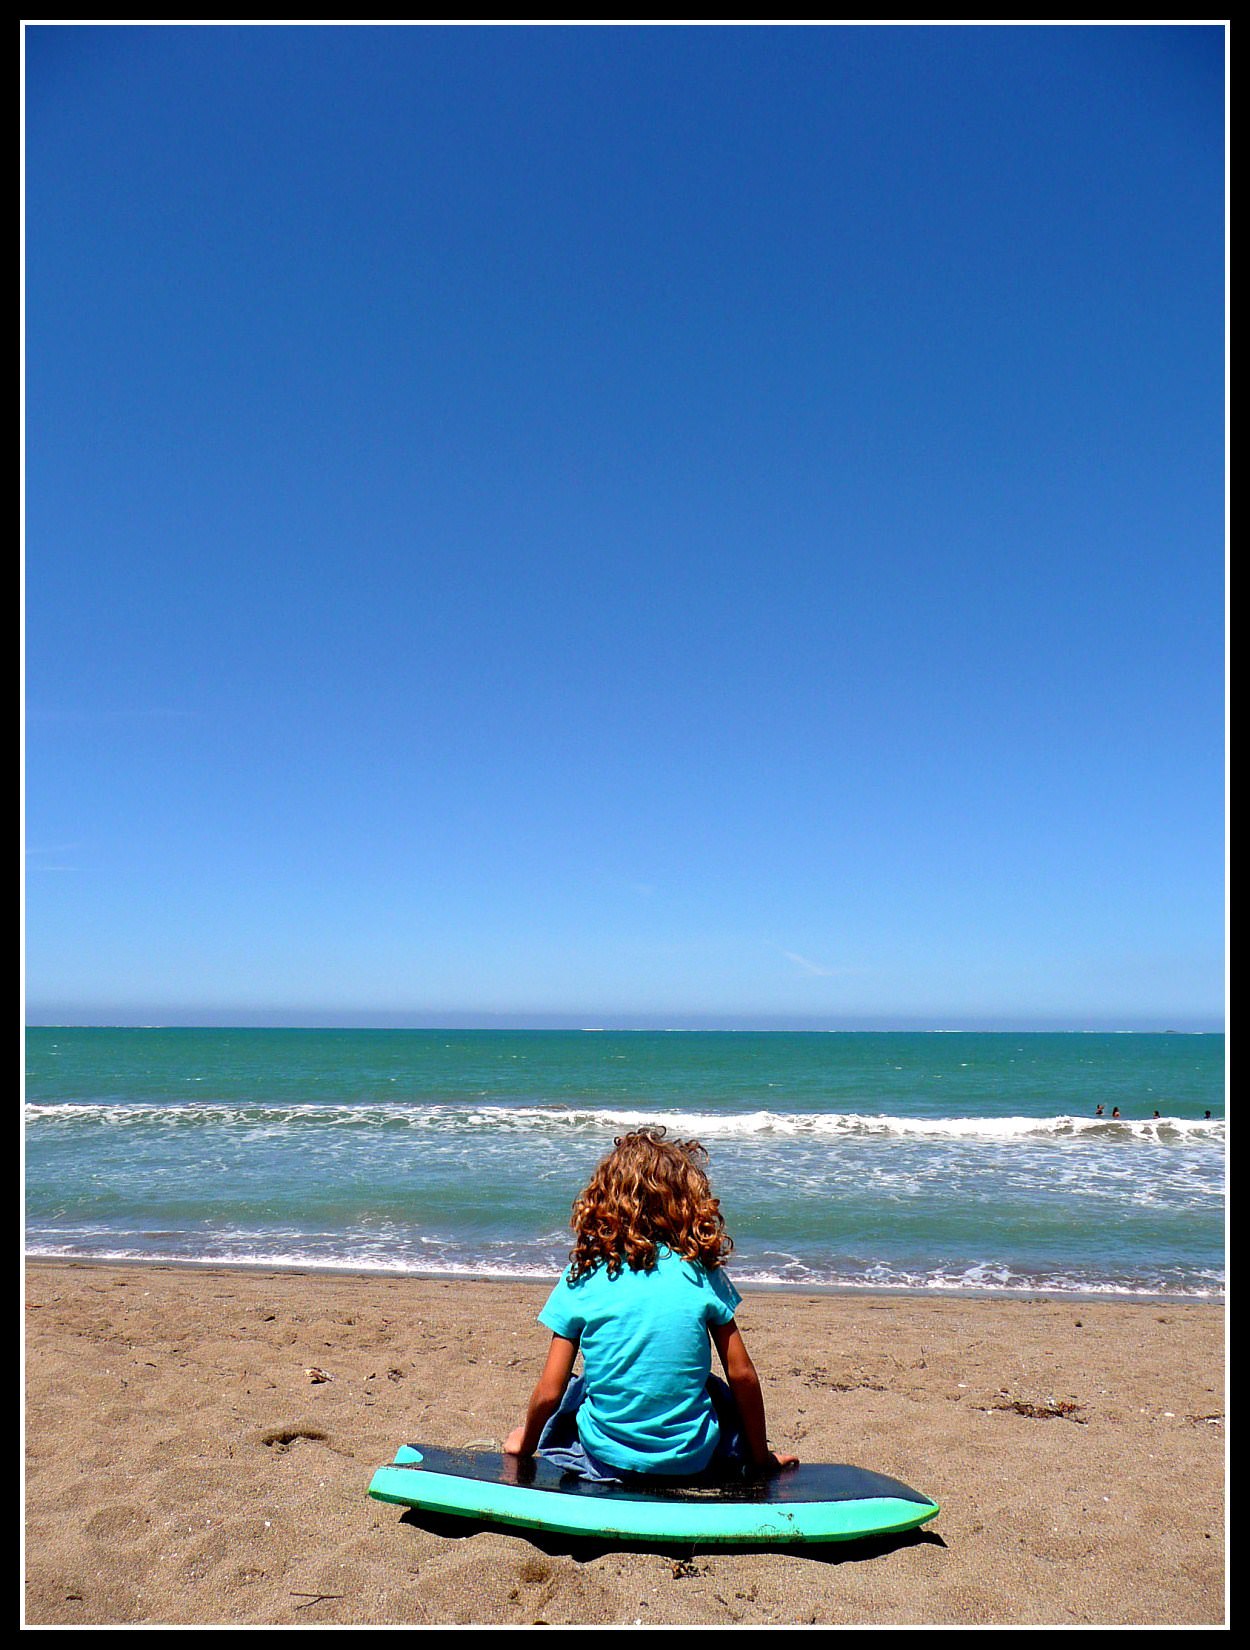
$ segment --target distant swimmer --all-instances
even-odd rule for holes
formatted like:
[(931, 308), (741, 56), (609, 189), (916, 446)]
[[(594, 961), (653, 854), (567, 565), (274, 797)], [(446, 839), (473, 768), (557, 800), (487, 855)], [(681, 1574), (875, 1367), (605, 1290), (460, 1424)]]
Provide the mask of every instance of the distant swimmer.
[(1104, 1108), (1103, 1104), (1099, 1104), (1096, 1106), (1095, 1117), (1101, 1117), (1104, 1115)]
[(1153, 1119), (1160, 1120), (1162, 1115), (1160, 1113), (1157, 1109), (1153, 1111)]
[(1119, 1107), (1113, 1107), (1111, 1115), (1113, 1119), (1119, 1119), (1121, 1114)]

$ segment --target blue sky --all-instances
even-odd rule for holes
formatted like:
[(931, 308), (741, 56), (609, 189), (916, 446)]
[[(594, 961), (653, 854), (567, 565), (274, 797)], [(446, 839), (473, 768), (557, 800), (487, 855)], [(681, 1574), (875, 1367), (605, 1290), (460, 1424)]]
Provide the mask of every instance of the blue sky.
[(1217, 1026), (1224, 1004), (1224, 34), (1222, 28), (32, 28), (25, 29), (27, 1007), (31, 1020), (638, 1023)]

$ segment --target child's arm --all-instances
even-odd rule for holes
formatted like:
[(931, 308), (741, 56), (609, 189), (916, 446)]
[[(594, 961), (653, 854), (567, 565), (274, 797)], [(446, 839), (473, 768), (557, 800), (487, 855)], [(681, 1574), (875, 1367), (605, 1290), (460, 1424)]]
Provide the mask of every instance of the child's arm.
[(525, 1422), (510, 1433), (504, 1443), (504, 1453), (524, 1457), (532, 1456), (545, 1425), (559, 1405), (571, 1375), (578, 1348), (577, 1342), (553, 1334), (545, 1365), (531, 1397)]
[(710, 1331), (741, 1417), (744, 1437), (754, 1467), (773, 1470), (797, 1465), (797, 1455), (773, 1453), (768, 1447), (765, 1408), (758, 1376), (735, 1320), (723, 1325), (712, 1324)]

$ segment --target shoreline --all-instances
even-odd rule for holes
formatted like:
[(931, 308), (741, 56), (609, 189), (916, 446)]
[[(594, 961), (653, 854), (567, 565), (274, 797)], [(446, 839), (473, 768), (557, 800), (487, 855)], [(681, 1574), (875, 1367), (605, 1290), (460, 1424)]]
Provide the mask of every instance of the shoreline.
[(1225, 1619), (1223, 1303), (1054, 1298), (745, 1289), (739, 1320), (762, 1380), (772, 1444), (812, 1461), (848, 1460), (916, 1485), (943, 1508), (921, 1534), (868, 1545), (688, 1552), (545, 1537), (388, 1508), (366, 1497), (369, 1479), (402, 1442), (494, 1450), (521, 1415), (548, 1343), (535, 1319), (550, 1283), (468, 1279), (39, 1258), (26, 1265), (27, 1624), (342, 1625), (1218, 1625)]
[[(1224, 1309), (1228, 1301), (1224, 1290), (1201, 1294), (1063, 1290), (1029, 1286), (1020, 1288), (895, 1286), (868, 1284), (760, 1280), (735, 1274), (734, 1281), (744, 1294), (789, 1295), (841, 1298), (988, 1301), (1041, 1301), (1059, 1304), (1114, 1304), (1175, 1308), (1190, 1306)], [(551, 1288), (558, 1273), (507, 1273), (473, 1269), (410, 1269), (251, 1260), (236, 1261), (219, 1258), (51, 1255), (26, 1253), (22, 1260), (26, 1267), (58, 1266), (203, 1271), (262, 1273), (278, 1277), (348, 1277), (368, 1280), (386, 1279)]]

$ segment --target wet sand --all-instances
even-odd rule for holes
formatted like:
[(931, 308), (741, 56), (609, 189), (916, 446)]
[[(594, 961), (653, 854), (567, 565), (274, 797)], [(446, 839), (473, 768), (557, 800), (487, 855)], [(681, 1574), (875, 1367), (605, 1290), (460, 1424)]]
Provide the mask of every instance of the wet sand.
[(468, 1521), (439, 1520), (367, 1499), (368, 1479), (401, 1442), (493, 1448), (520, 1418), (549, 1337), (533, 1320), (548, 1290), (529, 1284), (56, 1262), (27, 1267), (26, 1620), (27, 1624), (867, 1624), (1221, 1624), (1224, 1620), (1224, 1308), (1215, 1305), (748, 1293), (738, 1318), (764, 1384), (772, 1444), (810, 1460), (849, 1461), (901, 1478), (940, 1502), (941, 1515), (921, 1533), (882, 1542), (773, 1550), (631, 1548), (509, 1533)]

